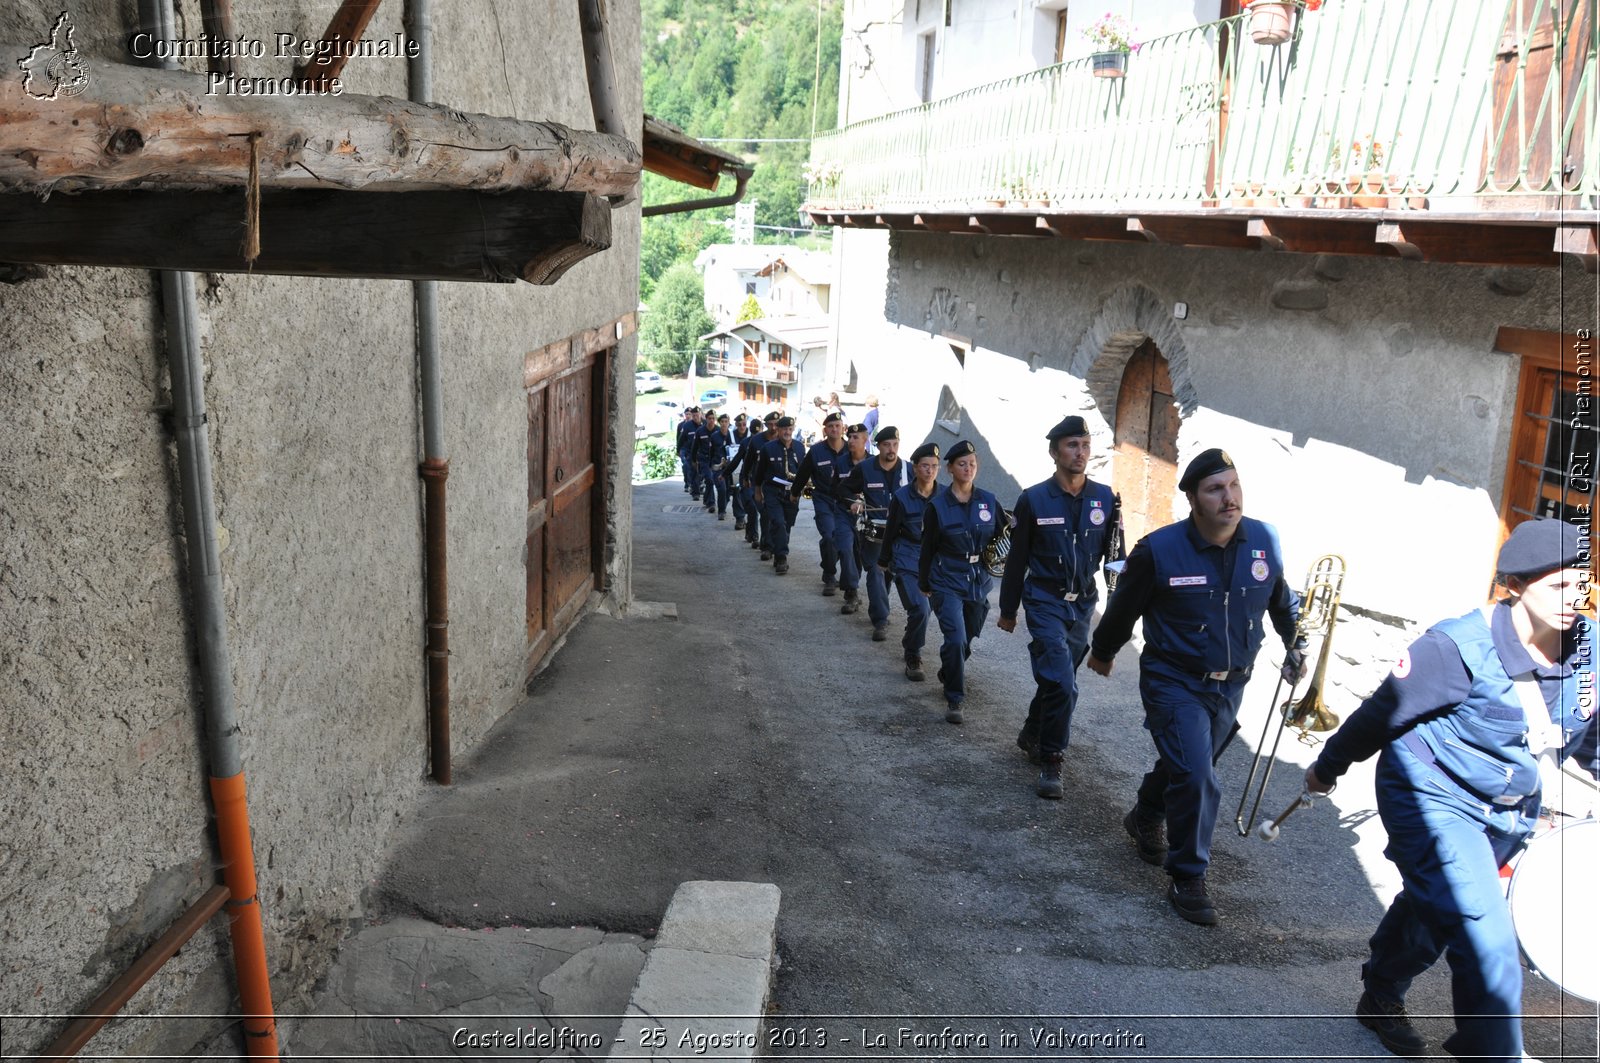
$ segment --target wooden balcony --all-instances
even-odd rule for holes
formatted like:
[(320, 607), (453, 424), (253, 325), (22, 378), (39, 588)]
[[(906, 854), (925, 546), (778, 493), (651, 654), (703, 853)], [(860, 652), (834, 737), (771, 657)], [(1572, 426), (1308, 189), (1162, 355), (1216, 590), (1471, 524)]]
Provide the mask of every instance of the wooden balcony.
[(1271, 47), (1252, 42), (1246, 14), (1144, 43), (1119, 78), (1095, 78), (1088, 59), (1054, 66), (847, 127), (814, 140), (807, 210), (817, 224), (983, 234), (1158, 242), (1191, 246), (1395, 256), (1418, 261), (1557, 267), (1566, 253), (1595, 270), (1600, 181), (1594, 0), (1337, 0), (1314, 12), (1297, 7), (1292, 39)]

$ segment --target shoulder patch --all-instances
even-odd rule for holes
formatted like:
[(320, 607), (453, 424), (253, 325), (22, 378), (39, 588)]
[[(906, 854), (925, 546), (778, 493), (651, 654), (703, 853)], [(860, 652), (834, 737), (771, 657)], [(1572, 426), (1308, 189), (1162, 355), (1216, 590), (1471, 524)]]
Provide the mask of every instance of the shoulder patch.
[(1410, 674), (1411, 668), (1411, 659), (1409, 650), (1405, 650), (1402, 654), (1393, 667), (1391, 674), (1396, 680), (1403, 680)]

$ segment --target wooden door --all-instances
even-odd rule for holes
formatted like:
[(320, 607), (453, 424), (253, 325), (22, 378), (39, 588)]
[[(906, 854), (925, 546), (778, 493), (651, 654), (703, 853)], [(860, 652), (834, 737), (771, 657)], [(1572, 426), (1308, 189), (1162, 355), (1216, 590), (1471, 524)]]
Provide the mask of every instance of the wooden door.
[[(1582, 179), (1588, 129), (1594, 122), (1592, 95), (1579, 95), (1594, 32), (1595, 0), (1509, 0), (1497, 50), (1490, 127), (1486, 130), (1485, 167), (1490, 175), (1491, 191), (1512, 190), (1526, 162), (1526, 187), (1539, 188), (1549, 183), (1551, 193), (1578, 187)], [(1554, 194), (1546, 200), (1518, 198), (1514, 209), (1557, 208), (1563, 204)], [(1570, 124), (1570, 139), (1555, 152), (1553, 134), (1563, 135)], [(1566, 44), (1560, 51), (1555, 47), (1558, 37)]]
[(605, 526), (604, 458), (606, 386), (610, 349), (593, 354), (528, 388), (528, 503), (525, 547), (527, 664), (530, 673), (560, 637), (574, 624), (593, 590), (603, 589)]
[(1148, 339), (1130, 358), (1124, 370), (1117, 401), (1113, 454), (1113, 487), (1121, 496), (1126, 541), (1130, 547), (1146, 534), (1172, 521), (1172, 501), (1176, 485), (1177, 439), (1180, 420), (1166, 360)]

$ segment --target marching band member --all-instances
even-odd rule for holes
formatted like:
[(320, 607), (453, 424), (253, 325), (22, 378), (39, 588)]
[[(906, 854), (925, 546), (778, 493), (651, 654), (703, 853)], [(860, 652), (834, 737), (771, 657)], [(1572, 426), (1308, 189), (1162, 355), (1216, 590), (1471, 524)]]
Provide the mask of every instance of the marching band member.
[(1008, 633), (1015, 631), (1018, 606), (1025, 605), (1031, 663), (1037, 690), (1017, 742), (1030, 755), (1037, 750), (1042, 766), (1035, 790), (1041, 797), (1057, 799), (1063, 796), (1062, 763), (1078, 692), (1075, 672), (1087, 652), (1092, 615), (1098, 598), (1095, 576), (1102, 562), (1109, 559), (1119, 516), (1112, 488), (1088, 479), (1085, 471), (1091, 452), (1091, 437), (1083, 417), (1069, 415), (1046, 434), (1056, 471), (1052, 477), (1023, 491), (1013, 510), (1015, 525), (1000, 592), (998, 628)]
[(724, 471), (727, 461), (727, 452), (731, 437), (728, 415), (724, 412), (708, 423), (708, 433), (697, 441), (700, 449), (703, 484), (706, 495), (707, 512), (716, 512), (719, 520), (726, 520), (729, 497), (729, 490)]
[(844, 421), (841, 413), (829, 412), (823, 422), (823, 438), (809, 448), (794, 480), (793, 499), (797, 504), (807, 483), (813, 483), (814, 520), (819, 536), (824, 596), (833, 596), (842, 581), (845, 590), (846, 604), (852, 606), (856, 602), (859, 580), (853, 545), (853, 520), (846, 505), (836, 492), (852, 466), (849, 449), (843, 438)]
[(891, 546), (883, 534), (893, 494), (910, 482), (909, 466), (898, 457), (899, 434), (894, 426), (880, 429), (875, 438), (876, 454), (872, 460), (862, 462), (855, 466), (844, 486), (845, 492), (858, 498), (851, 506), (852, 513), (863, 513), (868, 529), (858, 539), (862, 557), (862, 567), (867, 588), (869, 619), (873, 628), (872, 641), (887, 641), (889, 602), (885, 571), (888, 566), (880, 567), (880, 560)]
[(925, 511), (938, 487), (937, 480), (941, 452), (935, 443), (927, 443), (916, 449), (910, 456), (914, 479), (894, 492), (891, 498), (878, 567), (887, 575), (892, 576), (901, 602), (908, 614), (902, 642), (907, 680), (919, 682), (925, 679), (921, 658), (930, 610), (929, 600), (919, 589), (919, 575), (922, 531)]
[(734, 418), (729, 445), (725, 472), (728, 482), (730, 500), (735, 516), (735, 531), (745, 531), (749, 520), (754, 516), (747, 504), (748, 497), (742, 483), (734, 478), (734, 470), (738, 467), (747, 442), (754, 433), (748, 422), (747, 413), (741, 412)]
[(1131, 637), (1134, 622), (1143, 617), (1146, 644), (1140, 658), (1140, 690), (1148, 728), (1160, 759), (1140, 784), (1137, 802), (1123, 822), (1146, 863), (1163, 863), (1171, 878), (1166, 897), (1182, 918), (1203, 926), (1219, 921), (1205, 883), (1220, 794), (1214, 763), (1232, 733), (1245, 686), (1265, 634), (1264, 613), (1289, 650), (1283, 674), (1298, 679), (1304, 670), (1304, 649), (1296, 643), (1299, 596), (1286, 584), (1276, 529), (1243, 515), (1243, 495), (1234, 464), (1225, 451), (1209, 448), (1190, 461), (1178, 484), (1190, 502), (1190, 517), (1152, 532), (1136, 545), (1091, 641), (1088, 667), (1108, 677), (1117, 652)]
[(790, 530), (798, 515), (798, 494), (792, 492), (795, 477), (805, 456), (800, 444), (793, 439), (795, 422), (792, 417), (785, 416), (778, 419), (776, 437), (761, 446), (759, 463), (755, 475), (755, 500), (762, 509), (764, 534), (768, 536), (776, 574), (787, 574)]
[(975, 486), (979, 462), (972, 443), (963, 439), (952, 446), (945, 459), (953, 482), (944, 490), (936, 493), (925, 511), (919, 565), (919, 588), (929, 596), (943, 636), (939, 674), (947, 704), (946, 721), (955, 724), (963, 723), (963, 704), (966, 695), (964, 665), (986, 617), (992, 579), (982, 562), (983, 548), (993, 539), (1004, 516), (994, 494)]
[(1456, 1030), (1442, 1046), (1459, 1059), (1522, 1060), (1521, 1001), (1522, 976), (1517, 939), (1497, 871), (1521, 845), (1535, 826), (1541, 803), (1541, 768), (1574, 757), (1590, 774), (1600, 778), (1594, 684), (1594, 625), (1575, 611), (1587, 600), (1589, 547), (1580, 529), (1559, 519), (1537, 519), (1518, 524), (1500, 550), (1497, 567), (1511, 598), (1436, 625), (1411, 645), (1382, 685), (1335, 732), (1305, 776), (1306, 788), (1325, 794), (1352, 764), (1381, 750), (1376, 773), (1377, 805), (1390, 841), (1385, 853), (1401, 872), (1402, 886), (1371, 938), (1356, 1015), (1395, 1055), (1420, 1056), (1428, 1047), (1405, 1013), (1404, 997), (1413, 979), (1445, 955), (1450, 967)]

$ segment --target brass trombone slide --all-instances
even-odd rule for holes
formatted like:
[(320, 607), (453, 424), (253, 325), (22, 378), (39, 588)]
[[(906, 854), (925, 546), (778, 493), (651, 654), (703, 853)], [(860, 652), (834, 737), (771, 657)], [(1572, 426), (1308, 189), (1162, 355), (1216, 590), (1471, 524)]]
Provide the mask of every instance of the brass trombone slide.
[[(1329, 554), (1317, 559), (1310, 568), (1301, 598), (1301, 611), (1296, 631), (1297, 639), (1321, 632), (1322, 640), (1318, 660), (1309, 685), (1298, 701), (1294, 696), (1295, 684), (1291, 682), (1287, 698), (1277, 710), (1269, 709), (1236, 814), (1235, 825), (1239, 836), (1248, 837), (1255, 822), (1274, 767), (1283, 731), (1293, 727), (1304, 742), (1308, 733), (1332, 731), (1339, 725), (1339, 717), (1327, 709), (1322, 699), (1334, 628), (1345, 572), (1345, 563), (1341, 555)], [(1279, 719), (1279, 727), (1268, 752), (1265, 745), (1276, 715)], [(1276, 706), (1284, 681), (1281, 673), (1269, 705)], [(1261, 778), (1247, 817), (1245, 810), (1259, 770)], [(1260, 767), (1264, 755), (1266, 759), (1265, 770)]]

